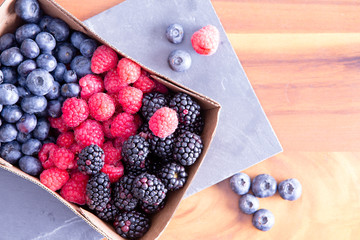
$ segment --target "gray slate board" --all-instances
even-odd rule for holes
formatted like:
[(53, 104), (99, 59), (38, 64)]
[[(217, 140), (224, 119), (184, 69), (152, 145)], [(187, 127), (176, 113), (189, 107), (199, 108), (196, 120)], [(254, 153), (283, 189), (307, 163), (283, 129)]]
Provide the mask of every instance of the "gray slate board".
[[(87, 26), (117, 49), (154, 71), (219, 102), (222, 107), (215, 137), (204, 161), (188, 190), (185, 196), (189, 196), (226, 178), (282, 151), (281, 146), (272, 128), (267, 119), (255, 94), (216, 14), (210, 0), (128, 0), (89, 19), (84, 22)], [(191, 35), (200, 28), (209, 24), (216, 26), (220, 32), (221, 43), (216, 53), (211, 56), (203, 56), (196, 53), (191, 46)], [(176, 49), (188, 50), (192, 58), (192, 65), (190, 69), (183, 73), (174, 72), (168, 67), (167, 58), (170, 52)], [(170, 43), (165, 36), (166, 27), (173, 23), (180, 23), (184, 28), (185, 34), (184, 41), (177, 45)]]

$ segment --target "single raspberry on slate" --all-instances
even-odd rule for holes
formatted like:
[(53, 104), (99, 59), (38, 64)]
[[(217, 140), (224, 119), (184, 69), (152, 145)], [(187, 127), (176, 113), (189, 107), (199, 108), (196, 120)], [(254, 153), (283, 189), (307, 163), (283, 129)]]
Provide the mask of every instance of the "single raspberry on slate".
[(155, 82), (155, 85), (153, 89), (153, 92), (158, 92), (164, 94), (168, 94), (169, 92), (169, 91), (166, 86), (157, 81), (153, 81)]
[(104, 143), (102, 149), (104, 150), (105, 158), (105, 164), (109, 164), (114, 165), (121, 160), (122, 156), (121, 155), (121, 148), (119, 149), (114, 147), (112, 142), (110, 141)]
[(40, 175), (40, 182), (50, 189), (54, 191), (56, 191), (60, 189), (69, 179), (69, 175), (67, 171), (65, 170), (54, 167), (53, 168), (47, 169), (43, 171)]
[(87, 119), (79, 126), (74, 130), (75, 138), (76, 142), (78, 143), (84, 147), (85, 147), (91, 144), (95, 144), (101, 146), (103, 146), (102, 145), (104, 141), (104, 134), (102, 129), (102, 125), (96, 121), (95, 120)]
[(141, 68), (138, 64), (127, 58), (123, 58), (119, 60), (117, 67), (117, 71), (119, 76), (120, 82), (128, 84), (134, 83), (140, 76), (141, 72)]
[(74, 155), (71, 151), (65, 148), (60, 147), (56, 149), (50, 154), (51, 161), (55, 164), (55, 165), (57, 168), (62, 169), (71, 169), (73, 168), (75, 164), (75, 159), (74, 161), (75, 156)]
[(167, 107), (162, 107), (156, 111), (150, 119), (149, 122), (149, 127), (153, 134), (161, 138), (164, 138), (175, 132), (176, 129), (178, 125), (178, 120), (176, 111)]
[(119, 101), (124, 111), (131, 114), (134, 114), (139, 111), (141, 107), (143, 94), (141, 90), (133, 87), (127, 86), (129, 87), (125, 87), (119, 91)]
[(79, 144), (77, 143), (73, 143), (69, 148), (69, 149), (73, 154), (77, 156), (81, 151), (83, 147)]
[(111, 183), (114, 183), (118, 181), (124, 174), (124, 166), (121, 164), (119, 164), (116, 166), (108, 164), (105, 164), (103, 168), (100, 171), (108, 175)]
[(78, 126), (84, 121), (88, 118), (89, 112), (89, 108), (85, 100), (81, 99), (78, 99), (74, 97), (73, 98), (69, 98), (64, 101), (62, 108), (62, 113), (63, 113), (62, 117), (65, 123), (68, 127), (76, 127)]
[(207, 25), (199, 30), (193, 34), (191, 38), (191, 42), (193, 47), (196, 52), (202, 55), (211, 55), (215, 53), (218, 47), (220, 40), (220, 35), (218, 30), (215, 26), (211, 25)]
[(48, 118), (51, 127), (56, 129), (60, 132), (66, 132), (70, 129), (65, 123), (62, 117), (57, 118), (53, 118), (51, 117), (49, 118)]
[(86, 75), (79, 80), (79, 84), (81, 88), (81, 93), (80, 91), (81, 98), (86, 100), (92, 96), (93, 94), (104, 91), (104, 84), (102, 79), (100, 76), (92, 74), (87, 74), (89, 75)]
[(114, 119), (111, 125), (111, 132), (114, 137), (121, 137), (125, 139), (125, 140), (129, 137), (136, 134), (136, 132), (138, 127), (136, 123), (135, 124), (134, 116), (128, 113), (124, 112), (119, 114), (114, 118)]
[(38, 154), (38, 157), (40, 161), (41, 162), (44, 169), (48, 169), (53, 167), (55, 166), (53, 162), (50, 157), (51, 153), (59, 147), (53, 143), (47, 143), (45, 144), (44, 144)]
[(148, 93), (152, 91), (156, 85), (154, 81), (148, 77), (148, 75), (145, 71), (141, 71), (141, 74), (139, 78), (134, 82), (133, 87), (140, 89), (143, 93)]
[(58, 137), (56, 141), (56, 144), (60, 147), (68, 148), (74, 143), (74, 139), (75, 137), (73, 132), (72, 131), (68, 131), (68, 132), (61, 133)]
[(116, 66), (118, 62), (118, 58), (117, 54), (114, 50), (109, 47), (105, 45), (100, 45), (94, 52), (91, 61), (91, 69), (94, 73), (99, 74), (107, 71), (115, 67), (117, 67)]
[(106, 138), (113, 139), (114, 137), (111, 133), (110, 127), (111, 129), (111, 123), (112, 123), (114, 118), (115, 118), (114, 114), (110, 119), (103, 121), (102, 123), (104, 134)]
[(76, 172), (72, 173), (70, 178), (61, 189), (60, 195), (66, 200), (70, 202), (76, 203), (80, 205), (84, 205), (86, 202), (86, 187), (89, 177), (89, 176), (80, 172), (76, 171)]
[(115, 110), (115, 106), (114, 101), (110, 96), (105, 93), (96, 93), (92, 95), (88, 101), (89, 108), (90, 114), (95, 120), (99, 121), (103, 121), (107, 120), (114, 114)]
[(114, 69), (112, 69), (107, 72), (104, 78), (104, 84), (105, 88), (108, 93), (118, 93), (122, 88), (127, 86), (128, 84), (125, 82), (121, 82), (116, 68)]

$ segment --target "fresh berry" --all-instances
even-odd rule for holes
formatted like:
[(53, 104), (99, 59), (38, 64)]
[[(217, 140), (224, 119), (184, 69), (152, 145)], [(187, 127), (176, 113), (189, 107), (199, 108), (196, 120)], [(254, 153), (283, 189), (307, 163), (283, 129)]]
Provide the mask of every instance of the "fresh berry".
[(76, 83), (77, 81), (77, 76), (75, 71), (73, 70), (69, 70), (65, 72), (63, 78), (66, 83)]
[(86, 57), (92, 57), (95, 50), (96, 50), (97, 46), (97, 42), (95, 40), (91, 39), (86, 39), (80, 43), (80, 45), (79, 49), (82, 55)]
[(41, 30), (37, 24), (32, 23), (28, 23), (23, 25), (18, 28), (17, 29), (15, 33), (15, 37), (18, 43), (21, 44), (22, 42), (23, 41), (28, 38), (33, 39), (35, 39), (36, 36)]
[(120, 164), (118, 166), (108, 165), (110, 164), (105, 164), (101, 171), (102, 172), (108, 175), (109, 177), (110, 182), (113, 183), (117, 182), (124, 174), (124, 168), (120, 161)]
[(166, 32), (166, 36), (168, 40), (172, 43), (177, 44), (181, 43), (183, 40), (184, 35), (184, 31), (183, 27), (179, 24), (172, 24), (167, 28)]
[(101, 77), (97, 75), (91, 74), (87, 74), (89, 75), (86, 75), (79, 80), (79, 84), (81, 88), (81, 98), (85, 99), (86, 100), (90, 98), (93, 94), (104, 91), (104, 85)]
[(117, 61), (118, 63), (118, 58), (117, 54), (114, 50), (109, 47), (105, 45), (101, 45), (95, 50), (91, 59), (91, 70), (95, 73), (99, 74), (107, 71), (116, 67)]
[(55, 50), (56, 42), (56, 41), (53, 35), (47, 32), (41, 32), (36, 36), (35, 40), (37, 44), (39, 49), (44, 52), (51, 52), (54, 48)]
[(122, 147), (122, 153), (123, 159), (125, 163), (126, 164), (130, 166), (144, 167), (146, 158), (149, 153), (149, 143), (142, 137), (138, 135), (133, 135), (135, 136), (130, 136), (124, 143)]
[(66, 100), (63, 104), (62, 111), (63, 113), (62, 117), (64, 121), (65, 124), (69, 127), (76, 127), (78, 126), (88, 118), (89, 113), (89, 109), (87, 104), (85, 100), (81, 99), (78, 99), (74, 97)]
[(23, 111), (29, 114), (38, 113), (42, 112), (46, 109), (47, 105), (47, 101), (45, 97), (43, 96), (34, 96), (30, 95), (30, 96), (25, 97), (22, 99), (20, 104)]
[(50, 190), (55, 191), (59, 190), (69, 179), (69, 175), (67, 171), (62, 169), (59, 169), (55, 167), (53, 168), (47, 169), (43, 171), (40, 175), (40, 182), (50, 189)]
[(92, 144), (82, 149), (78, 156), (79, 157), (77, 162), (79, 170), (87, 174), (95, 174), (97, 173), (103, 168), (104, 164), (104, 159), (105, 157), (104, 152), (98, 145)]
[(140, 110), (142, 102), (143, 94), (141, 90), (133, 87), (128, 86), (123, 88), (119, 91), (119, 101), (124, 111), (131, 114), (134, 114)]
[(112, 117), (107, 120), (102, 122), (104, 134), (106, 138), (111, 139), (115, 138), (114, 137), (111, 133), (111, 124), (114, 118), (114, 114)]
[(0, 68), (3, 73), (3, 82), (6, 83), (13, 84), (15, 85), (17, 81), (17, 73), (16, 68), (12, 67), (8, 67), (4, 66)]
[(96, 211), (96, 216), (97, 216), (101, 219), (107, 222), (112, 222), (119, 213), (119, 209), (114, 205), (112, 201), (110, 201), (102, 211)]
[(139, 78), (133, 83), (133, 87), (140, 89), (143, 93), (149, 93), (153, 90), (155, 86), (155, 82), (146, 75), (148, 74), (143, 74), (143, 70)]
[(50, 154), (50, 161), (52, 161), (57, 168), (62, 169), (70, 169), (74, 168), (75, 164), (74, 155), (71, 151), (65, 148), (61, 147), (60, 147), (56, 149)]
[(4, 84), (0, 84), (0, 104), (3, 105), (12, 105), (16, 103), (19, 99), (19, 97), (17, 89), (14, 85), (6, 83), (2, 83)]
[(126, 174), (128, 174), (132, 175), (137, 176), (141, 174), (146, 172), (150, 172), (150, 168), (151, 164), (149, 160), (149, 159), (146, 158), (139, 166), (135, 165), (133, 165), (125, 164), (125, 170)]
[(200, 106), (192, 97), (185, 93), (176, 93), (170, 101), (169, 106), (177, 112), (179, 116), (179, 123), (183, 124), (184, 125), (189, 125), (195, 122), (196, 118), (200, 115)]
[(62, 63), (58, 63), (56, 68), (55, 69), (52, 73), (52, 74), (54, 78), (57, 82), (61, 83), (63, 82), (63, 78), (64, 74), (67, 70), (66, 65)]
[(41, 19), (39, 23), (40, 28), (43, 30), (47, 30), (47, 27), (50, 22), (50, 21), (54, 18), (48, 15), (44, 15)]
[(115, 206), (121, 210), (128, 211), (134, 210), (137, 206), (139, 200), (133, 196), (132, 191), (132, 187), (133, 181), (135, 178), (135, 176), (128, 174), (122, 177), (119, 181), (115, 183), (113, 190), (113, 197)]
[(76, 53), (76, 48), (73, 47), (70, 43), (66, 42), (65, 42), (58, 45), (55, 50), (55, 55), (58, 62), (62, 63), (67, 64), (71, 63), (72, 59), (75, 57)]
[(26, 142), (28, 139), (32, 138), (32, 134), (30, 133), (26, 134), (28, 133), (23, 133), (19, 131), (17, 136), (16, 139), (17, 142), (22, 143)]
[(30, 156), (24, 156), (20, 158), (19, 162), (19, 166), (21, 170), (28, 174), (33, 176), (37, 176), (41, 173), (43, 169), (41, 163), (37, 158)]
[(270, 230), (273, 226), (275, 222), (275, 218), (274, 216), (269, 210), (265, 209), (260, 209), (256, 211), (253, 216), (252, 221), (253, 226), (262, 231), (266, 231)]
[(69, 130), (69, 128), (65, 123), (62, 117), (56, 118), (50, 117), (49, 120), (51, 127), (56, 129), (60, 132), (65, 132)]
[(26, 79), (26, 85), (29, 90), (34, 94), (38, 96), (42, 96), (45, 95), (50, 92), (53, 85), (54, 80), (51, 74), (47, 71), (43, 69), (36, 69), (29, 74)]
[(67, 98), (78, 97), (80, 94), (80, 86), (76, 83), (69, 83), (62, 85), (61, 90), (61, 94), (62, 96)]
[(17, 15), (25, 21), (35, 23), (39, 21), (41, 17), (41, 12), (40, 7), (37, 1), (38, 0), (17, 0), (15, 4), (15, 11)]
[(196, 52), (202, 55), (211, 55), (215, 53), (217, 51), (220, 40), (220, 35), (218, 30), (215, 26), (211, 25), (207, 25), (199, 30), (193, 34), (191, 38), (191, 42), (193, 47)]
[(231, 188), (236, 194), (241, 195), (247, 194), (250, 188), (251, 183), (251, 179), (250, 178), (247, 174), (240, 172), (241, 173), (237, 173), (230, 178), (230, 186)]
[(272, 196), (276, 193), (277, 185), (276, 180), (271, 176), (267, 174), (261, 174), (257, 176), (252, 180), (252, 184), (251, 187), (252, 191), (256, 197), (263, 198)]
[(141, 208), (144, 213), (149, 214), (154, 214), (158, 212), (164, 208), (166, 201), (164, 200), (158, 205), (154, 205), (143, 203), (145, 202), (140, 202)]
[(76, 172), (71, 175), (71, 177), (65, 184), (61, 189), (60, 195), (66, 200), (70, 202), (75, 203), (80, 205), (84, 205), (86, 202), (86, 187), (89, 177), (89, 176), (80, 172)]
[(56, 68), (57, 62), (54, 56), (51, 55), (46, 53), (43, 53), (38, 56), (36, 60), (37, 67), (43, 69), (49, 72), (53, 71)]
[(121, 58), (123, 59), (119, 60), (117, 67), (117, 71), (119, 76), (120, 82), (128, 84), (134, 83), (140, 76), (141, 72), (141, 68), (138, 64), (127, 58)]
[(28, 59), (24, 61), (18, 66), (17, 70), (20, 76), (24, 77), (24, 78), (28, 76), (32, 71), (36, 69), (37, 66), (35, 61), (30, 59)]
[(71, 36), (70, 40), (73, 46), (79, 49), (80, 47), (81, 42), (87, 39), (87, 36), (81, 32), (75, 31), (71, 34)]
[(15, 126), (16, 125), (10, 124), (3, 124), (0, 128), (0, 142), (4, 143), (5, 142), (10, 142), (16, 139), (18, 132)]
[(142, 173), (135, 178), (133, 182), (133, 187), (132, 192), (134, 196), (143, 202), (148, 204), (157, 205), (161, 203), (165, 198), (166, 196), (167, 190), (164, 184), (154, 175), (147, 173)]
[(126, 139), (133, 135), (135, 135), (138, 127), (134, 120), (134, 116), (128, 113), (124, 112), (122, 113), (121, 113), (116, 116), (111, 124), (111, 134), (115, 137), (121, 137)]
[(112, 69), (107, 72), (104, 78), (104, 84), (105, 88), (108, 93), (117, 93), (123, 88), (127, 86), (129, 84), (121, 82), (117, 71), (116, 68), (114, 69)]
[(70, 32), (69, 26), (63, 20), (56, 18), (55, 18), (51, 20), (47, 26), (48, 31), (53, 35), (58, 42), (66, 41), (69, 36)]
[(189, 131), (194, 133), (198, 135), (201, 135), (203, 131), (205, 123), (204, 119), (201, 114), (199, 115), (198, 115), (194, 122), (189, 125), (181, 124), (178, 125), (177, 134), (178, 135), (186, 131)]
[(148, 136), (148, 140), (150, 144), (150, 149), (152, 153), (163, 159), (171, 157), (173, 152), (174, 142), (175, 139), (173, 134), (170, 135), (164, 138), (160, 138), (151, 133)]
[(164, 94), (168, 94), (169, 92), (168, 88), (164, 85), (161, 83), (157, 81), (153, 81), (155, 82), (155, 86), (153, 90), (153, 92), (158, 92)]
[(17, 45), (15, 37), (16, 36), (12, 33), (7, 33), (1, 36), (0, 37), (0, 51), (3, 51), (9, 48), (13, 47)]
[(106, 208), (107, 203), (110, 201), (110, 184), (109, 177), (104, 173), (100, 172), (90, 177), (90, 178), (87, 184), (86, 191), (86, 203), (90, 209), (94, 210), (101, 211)]
[(17, 164), (19, 160), (22, 156), (22, 154), (20, 150), (20, 145), (17, 141), (13, 141), (1, 145), (0, 152), (0, 157), (4, 159), (6, 161), (13, 165)]
[(81, 145), (77, 143), (73, 143), (69, 148), (70, 151), (74, 153), (75, 156), (77, 156), (81, 151), (83, 149)]
[(59, 147), (68, 148), (74, 143), (74, 133), (70, 131), (69, 132), (65, 132), (60, 134), (57, 139), (56, 142), (56, 143)]
[(54, 150), (55, 151), (58, 147), (53, 143), (47, 143), (45, 144), (44, 144), (38, 154), (38, 157), (44, 169), (48, 169), (55, 166), (50, 157), (50, 156)]
[(293, 201), (297, 199), (301, 196), (302, 191), (302, 187), (300, 182), (296, 179), (295, 178), (291, 178), (283, 181), (279, 183), (278, 188), (279, 193), (282, 198), (286, 200)]
[(246, 194), (242, 196), (241, 197), (239, 201), (239, 207), (242, 212), (246, 214), (252, 214), (258, 210), (259, 208), (259, 201), (254, 195), (250, 194)]
[(122, 237), (128, 239), (136, 239), (140, 238), (145, 235), (145, 233), (149, 230), (150, 226), (150, 220), (145, 214), (135, 211), (131, 211), (129, 212), (123, 212), (118, 215), (115, 219), (113, 224), (117, 233)]
[(32, 59), (36, 58), (40, 53), (40, 50), (38, 45), (34, 40), (30, 39), (25, 39), (22, 43), (20, 49), (21, 52), (23, 56), (27, 58)]
[(186, 132), (177, 137), (177, 138), (174, 145), (173, 157), (175, 161), (179, 162), (181, 165), (185, 166), (189, 166), (195, 163), (195, 162), (199, 157), (201, 153), (203, 148), (203, 144), (200, 136), (190, 132)]
[(91, 144), (95, 144), (101, 146), (103, 146), (102, 145), (104, 141), (104, 135), (101, 124), (94, 120), (89, 119), (85, 121), (82, 124), (76, 128), (74, 132), (76, 141), (83, 146), (87, 146)]
[(78, 77), (80, 78), (88, 74), (92, 74), (91, 67), (91, 61), (89, 58), (82, 56), (77, 56), (73, 58), (70, 65), (71, 69), (75, 71)]
[(171, 69), (177, 72), (182, 72), (188, 70), (191, 66), (192, 61), (191, 58), (190, 54), (187, 51), (183, 50), (174, 50), (169, 54), (168, 59), (169, 67), (170, 65)]
[(173, 191), (177, 190), (181, 188), (185, 185), (188, 175), (185, 170), (184, 166), (180, 165), (176, 163), (168, 163), (161, 169), (158, 175), (158, 176), (165, 186), (169, 191)]
[(99, 121), (105, 121), (109, 119), (114, 114), (115, 110), (115, 105), (113, 100), (110, 96), (105, 93), (97, 93), (92, 95), (88, 101), (90, 115), (96, 120)]
[(150, 119), (149, 122), (149, 127), (153, 134), (161, 138), (164, 138), (174, 133), (178, 125), (178, 119), (176, 111), (170, 108), (166, 107), (162, 107), (156, 111)]
[(121, 160), (121, 150), (117, 148), (114, 147), (112, 142), (107, 142), (103, 144), (103, 148), (105, 156), (105, 164), (109, 164), (114, 165)]
[[(26, 97), (31, 95), (31, 94), (25, 87), (19, 86), (17, 88), (19, 97), (22, 98)], [(19, 79), (25, 79), (21, 77), (20, 77)]]
[(155, 175), (158, 175), (163, 167), (168, 163), (171, 163), (173, 161), (172, 158), (162, 159), (154, 157), (153, 156), (150, 160), (149, 169), (149, 173), (151, 173)]
[(37, 139), (32, 139), (34, 138), (27, 140), (26, 142), (22, 144), (21, 149), (22, 153), (25, 155), (33, 156), (31, 155), (37, 155), (40, 150), (42, 146), (41, 142)]
[(33, 133), (34, 138), (35, 138), (42, 141), (46, 139), (49, 135), (50, 129), (50, 123), (45, 119), (38, 119), (37, 124), (35, 128), (32, 133)]
[(146, 120), (149, 121), (152, 115), (159, 109), (168, 105), (168, 99), (164, 94), (158, 93), (147, 93), (149, 94), (144, 94), (142, 101), (141, 113)]
[(14, 123), (18, 121), (21, 117), (23, 114), (23, 113), (20, 107), (16, 105), (7, 105), (6, 107), (5, 105), (1, 112), (1, 115), (2, 119), (9, 123)]
[(47, 107), (47, 114), (51, 117), (56, 118), (61, 116), (61, 105), (62, 105), (60, 101), (56, 100), (51, 100), (53, 101), (49, 101)]

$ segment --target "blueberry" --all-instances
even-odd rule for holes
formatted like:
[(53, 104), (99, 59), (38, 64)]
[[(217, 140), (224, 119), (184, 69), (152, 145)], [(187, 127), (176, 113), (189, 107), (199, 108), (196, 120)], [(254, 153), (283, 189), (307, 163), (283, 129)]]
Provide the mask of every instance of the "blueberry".
[(16, 128), (21, 132), (27, 134), (33, 131), (35, 128), (37, 124), (37, 119), (35, 115), (33, 114), (29, 114), (25, 113), (16, 124)]
[(53, 86), (54, 82), (54, 80), (51, 74), (45, 70), (43, 69), (36, 69), (29, 74), (26, 79), (26, 85), (29, 90), (34, 94), (40, 96), (46, 95), (46, 94), (50, 92)]
[(172, 43), (177, 44), (181, 43), (183, 41), (184, 33), (183, 27), (179, 24), (172, 24), (167, 28), (166, 32), (166, 36), (168, 40)]
[(15, 11), (17, 15), (25, 21), (28, 22), (35, 23), (39, 21), (41, 17), (41, 10), (37, 0), (17, 0), (15, 4)]
[(20, 98), (23, 98), (31, 95), (29, 91), (25, 88), (21, 86), (19, 86), (17, 87), (18, 93)]
[(71, 36), (70, 40), (73, 46), (79, 49), (80, 47), (81, 42), (87, 39), (87, 36), (81, 32), (76, 31), (72, 33)]
[(75, 71), (73, 70), (69, 70), (65, 72), (63, 78), (66, 83), (73, 83), (77, 82), (77, 76)]
[(2, 118), (7, 122), (10, 123), (14, 123), (16, 122), (22, 117), (23, 113), (20, 107), (16, 105), (8, 105), (4, 107), (1, 113)]
[(21, 107), (23, 111), (30, 114), (35, 113), (41, 112), (45, 110), (47, 106), (47, 101), (45, 97), (43, 96), (27, 96), (29, 97), (24, 97), (21, 101)]
[(23, 154), (31, 156), (32, 155), (36, 155), (40, 150), (42, 146), (42, 143), (37, 139), (32, 139), (34, 138), (27, 140), (26, 142), (22, 144), (21, 149), (21, 150)]
[(24, 156), (20, 158), (19, 162), (19, 166), (21, 170), (30, 175), (35, 176), (39, 175), (42, 172), (43, 168), (41, 163), (37, 158), (30, 156)]
[(55, 80), (60, 83), (63, 82), (63, 78), (64, 74), (67, 70), (65, 64), (61, 63), (58, 63), (56, 68), (55, 69), (52, 73), (52, 76), (53, 74)]
[(276, 192), (277, 184), (275, 179), (271, 176), (267, 174), (260, 174), (253, 179), (252, 184), (252, 191), (256, 197), (262, 198), (267, 197), (273, 196)]
[(21, 50), (17, 47), (13, 47), (3, 51), (0, 55), (0, 63), (6, 66), (17, 66), (22, 62), (24, 58), (20, 51)]
[(15, 126), (12, 124), (6, 123), (8, 124), (3, 124), (0, 128), (0, 142), (10, 142), (16, 139), (17, 134), (18, 132)]
[(53, 35), (47, 32), (41, 32), (36, 36), (35, 40), (37, 44), (42, 51), (48, 52), (53, 50), (56, 46), (56, 41)]
[(60, 95), (60, 84), (58, 82), (54, 81), (53, 85), (49, 93), (46, 94), (45, 97), (50, 100), (57, 99)]
[(230, 185), (232, 189), (236, 194), (241, 195), (247, 194), (250, 188), (251, 182), (250, 178), (247, 174), (243, 173), (237, 173), (230, 178)]
[(38, 120), (36, 128), (34, 129), (32, 133), (34, 137), (35, 138), (42, 141), (43, 140), (44, 140), (48, 137), (50, 129), (50, 124), (47, 120), (43, 118)]
[(95, 40), (91, 39), (86, 39), (80, 43), (80, 51), (83, 56), (91, 58), (93, 54), (97, 47), (97, 42)]
[(67, 42), (65, 42), (61, 44), (56, 48), (56, 54), (55, 54), (58, 61), (59, 62), (66, 64), (68, 64), (71, 62), (74, 57), (76, 53), (76, 49), (69, 43)]
[(35, 61), (31, 59), (28, 59), (24, 61), (18, 66), (17, 71), (21, 77), (27, 77), (29, 73), (30, 73), (34, 70), (35, 70), (37, 66)]
[[(0, 105), (0, 113), (3, 110), (3, 105)], [(1, 126), (1, 121), (0, 121), (0, 126)], [(1, 120), (1, 119), (0, 119)]]
[(80, 86), (78, 84), (74, 83), (70, 83), (62, 85), (61, 90), (61, 95), (67, 98), (76, 97), (80, 94)]
[(0, 84), (3, 83), (4, 79), (4, 75), (1, 69), (0, 70)]
[(3, 82), (5, 83), (16, 84), (17, 80), (17, 72), (15, 68), (11, 67), (6, 67), (4, 66), (1, 68), (4, 76)]
[(53, 18), (51, 16), (45, 15), (41, 18), (41, 19), (39, 23), (39, 28), (40, 26), (41, 30), (46, 31), (48, 30), (47, 27), (49, 23), (50, 23)]
[(241, 197), (239, 201), (239, 207), (242, 212), (246, 214), (252, 214), (258, 210), (259, 206), (259, 200), (254, 196), (250, 194), (246, 194), (242, 196)]
[(17, 79), (18, 86), (19, 85), (23, 87), (26, 86), (26, 78), (21, 76), (18, 76)]
[(48, 114), (50, 117), (57, 118), (61, 116), (61, 109), (62, 105), (60, 101), (56, 100), (53, 100), (48, 102), (47, 110)]
[(175, 71), (177, 72), (181, 72), (186, 70), (190, 68), (191, 64), (191, 57), (189, 53), (183, 50), (173, 50), (175, 51), (171, 52), (168, 58), (168, 62), (170, 67)]
[(270, 230), (273, 226), (275, 222), (275, 218), (274, 216), (269, 210), (265, 209), (259, 209), (259, 210), (255, 212), (253, 216), (252, 221), (253, 226), (262, 231), (266, 231)]
[(46, 109), (40, 112), (36, 112), (35, 114), (37, 118), (46, 118), (50, 115), (48, 115), (47, 107)]
[(20, 49), (21, 53), (26, 57), (32, 59), (36, 58), (40, 53), (40, 49), (38, 45), (34, 40), (30, 39), (25, 39), (22, 43)]
[[(20, 143), (24, 143), (25, 142), (31, 138), (32, 138), (32, 134), (31, 133), (25, 134), (27, 133), (23, 133), (19, 131), (17, 135), (16, 140), (17, 141)], [(19, 149), (20, 151), (20, 148)]]
[(13, 84), (3, 83), (4, 84), (0, 84), (0, 104), (3, 105), (10, 105), (14, 104), (18, 101), (19, 97), (17, 89)]
[(279, 183), (278, 188), (279, 193), (282, 198), (286, 200), (293, 201), (297, 199), (301, 196), (302, 192), (302, 188), (301, 184), (297, 179), (293, 178), (282, 181), (282, 182)]
[(27, 24), (25, 24), (21, 26), (16, 30), (15, 35), (17, 42), (21, 44), (24, 40), (29, 38), (31, 39), (35, 39), (36, 36), (41, 30), (39, 26), (35, 24), (31, 23)]
[(70, 30), (68, 25), (62, 20), (57, 18), (53, 18), (47, 26), (48, 30), (55, 38), (58, 42), (65, 41), (69, 36)]
[(92, 74), (91, 67), (91, 59), (83, 56), (76, 56), (71, 62), (71, 66), (70, 64), (71, 69), (75, 71), (78, 77), (80, 78), (88, 74)]
[(2, 145), (0, 149), (0, 157), (2, 158), (11, 164), (16, 165), (19, 160), (22, 156), (22, 154), (20, 150), (21, 148), (19, 143), (15, 141), (11, 141), (13, 142), (9, 142)]
[(6, 49), (16, 46), (17, 44), (15, 37), (15, 35), (11, 33), (6, 33), (0, 37), (0, 52), (4, 51)]
[(48, 71), (49, 72), (55, 70), (57, 63), (55, 57), (49, 54), (45, 53), (38, 56), (36, 60), (36, 63), (38, 67)]

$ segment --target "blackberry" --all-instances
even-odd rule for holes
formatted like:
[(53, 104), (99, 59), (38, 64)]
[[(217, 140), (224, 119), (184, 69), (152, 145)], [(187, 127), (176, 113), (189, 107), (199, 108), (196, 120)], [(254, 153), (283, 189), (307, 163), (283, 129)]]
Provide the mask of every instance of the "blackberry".
[(168, 163), (161, 169), (158, 175), (161, 180), (169, 191), (174, 191), (179, 189), (183, 187), (186, 182), (188, 174), (186, 172), (184, 166), (180, 165), (176, 163)]
[(110, 201), (102, 211), (96, 211), (96, 215), (101, 219), (107, 222), (112, 222), (119, 213), (119, 209), (116, 207), (112, 201)]
[(178, 162), (182, 165), (185, 166), (193, 165), (200, 155), (202, 151), (203, 147), (202, 141), (200, 136), (194, 133), (192, 133), (188, 131), (186, 131), (177, 137), (177, 138), (174, 145), (173, 156), (174, 160)]
[(157, 110), (168, 105), (168, 99), (164, 94), (155, 92), (156, 93), (152, 93), (144, 94), (142, 101), (141, 113), (146, 120), (149, 121), (151, 117), (156, 111)]
[(164, 200), (158, 205), (153, 205), (147, 204), (142, 202), (141, 204), (141, 208), (144, 213), (149, 214), (153, 214), (158, 212), (164, 208), (165, 204), (166, 201)]
[(133, 135), (135, 136), (131, 136), (123, 143), (122, 150), (122, 156), (126, 165), (130, 166), (134, 166), (142, 168), (146, 167), (145, 166), (145, 162), (146, 158), (149, 153), (149, 144), (144, 138), (139, 135)]
[(178, 93), (174, 95), (169, 104), (170, 108), (174, 109), (178, 114), (179, 119), (179, 123), (183, 124), (184, 125), (189, 125), (195, 122), (196, 118), (200, 115), (200, 105), (187, 94), (185, 93)]
[(201, 135), (203, 131), (205, 123), (203, 118), (202, 115), (200, 115), (196, 118), (195, 122), (189, 125), (179, 124), (178, 128), (176, 132), (177, 135), (180, 135), (186, 131), (189, 131), (198, 135)]
[(121, 210), (130, 211), (135, 209), (138, 203), (138, 199), (134, 197), (133, 198), (132, 190), (131, 192), (132, 188), (133, 181), (136, 177), (132, 175), (127, 175), (122, 177), (119, 181), (114, 184), (113, 193), (113, 197), (115, 206), (119, 209)]
[(92, 176), (89, 180), (86, 187), (86, 203), (90, 209), (99, 211), (103, 211), (106, 208), (107, 204), (110, 200), (110, 181), (108, 175), (104, 173), (100, 172)]
[(102, 168), (104, 165), (104, 161), (105, 157), (104, 152), (98, 145), (92, 144), (82, 149), (78, 156), (79, 157), (77, 162), (79, 170), (87, 174), (95, 174), (99, 172)]
[(150, 150), (156, 155), (161, 158), (166, 158), (171, 156), (172, 154), (174, 143), (174, 135), (172, 134), (165, 138), (161, 138), (156, 136), (152, 133), (147, 135), (149, 136), (148, 137), (150, 145)]
[(155, 175), (158, 175), (163, 166), (167, 164), (166, 163), (172, 160), (171, 158), (162, 159), (158, 158), (154, 157), (156, 158), (152, 158), (150, 164), (149, 169), (149, 173), (151, 173)]
[(113, 224), (117, 233), (122, 237), (128, 239), (137, 239), (142, 237), (149, 230), (150, 226), (150, 220), (145, 214), (135, 211), (131, 211), (129, 212), (123, 212), (118, 215), (115, 219)]
[(161, 180), (154, 175), (153, 175), (146, 172), (139, 175), (134, 179), (132, 191), (133, 195), (140, 200), (145, 203), (153, 205), (157, 205), (161, 203), (164, 199), (166, 196), (167, 190)]
[(148, 159), (145, 159), (145, 160), (141, 166), (125, 166), (125, 169), (128, 175), (129, 174), (136, 176), (141, 174), (142, 173), (147, 172), (150, 168), (150, 163)]

